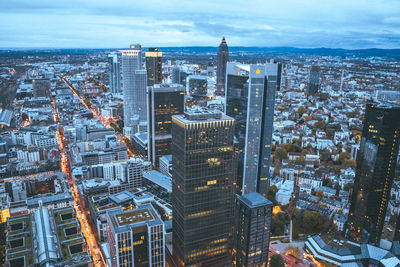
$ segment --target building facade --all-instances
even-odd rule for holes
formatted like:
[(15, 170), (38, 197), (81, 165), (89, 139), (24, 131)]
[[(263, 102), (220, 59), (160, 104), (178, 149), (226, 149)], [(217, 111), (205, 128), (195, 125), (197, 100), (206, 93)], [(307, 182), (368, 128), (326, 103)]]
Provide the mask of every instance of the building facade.
[[(146, 90), (146, 85), (137, 88), (138, 85), (143, 85), (143, 80), (146, 84), (148, 79), (141, 76), (146, 75), (146, 71), (142, 72), (142, 52), (141, 45), (135, 44), (136, 45), (131, 45), (129, 50), (121, 50), (122, 56), (123, 87), (124, 99), (124, 131), (125, 135), (130, 136), (140, 131), (139, 127), (140, 116), (138, 110), (139, 98), (144, 96), (145, 100)], [(141, 81), (137, 81), (138, 75), (141, 79), (142, 77)], [(146, 112), (146, 108), (144, 110), (143, 116)], [(137, 71), (141, 71), (138, 74)]]
[(108, 233), (112, 266), (115, 267), (165, 267), (165, 230), (163, 222), (151, 204), (143, 204), (133, 210), (121, 211), (123, 210), (114, 210), (108, 212), (107, 223)]
[(114, 94), (116, 93), (120, 93), (121, 91), (121, 85), (120, 76), (121, 78), (120, 69), (120, 64), (118, 60), (118, 55), (115, 53), (111, 53), (113, 54), (109, 54), (108, 59), (109, 80), (109, 84), (110, 92)]
[(387, 105), (369, 102), (366, 106), (365, 116), (359, 152), (357, 157), (356, 166), (356, 175), (353, 192), (351, 196), (350, 211), (346, 229), (346, 234), (350, 240), (361, 243), (367, 243), (375, 245), (379, 244), (387, 210), (387, 206), (391, 196), (390, 194), (393, 181), (396, 163), (399, 150), (400, 120), (400, 105)]
[(184, 88), (179, 86), (173, 86), (169, 87), (165, 86), (156, 86), (152, 87), (148, 87), (147, 101), (148, 113), (148, 157), (154, 166), (159, 166), (159, 158), (165, 155), (171, 154), (171, 148), (172, 138), (171, 134), (172, 120), (173, 115), (183, 114), (184, 110)]
[(312, 66), (311, 65), (310, 74), (309, 83), (308, 94), (310, 95), (314, 95), (317, 93), (318, 93), (320, 86), (320, 67), (316, 65)]
[(229, 52), (225, 37), (223, 37), (220, 45), (219, 48), (217, 56), (217, 74), (216, 91), (216, 95), (225, 95), (225, 91), (226, 71), (226, 65), (229, 60)]
[(157, 50), (159, 49), (157, 48), (149, 48), (149, 51), (145, 52), (146, 63), (147, 77), (147, 84), (148, 86), (152, 86), (155, 84), (160, 84), (162, 81), (162, 52)]
[(275, 98), (275, 92), (280, 84), (280, 79), (279, 72), (280, 64), (275, 63), (252, 65), (246, 65), (228, 62), (227, 66), (226, 75), (227, 82), (225, 111), (227, 115), (234, 118), (236, 123), (235, 132), (235, 137), (238, 142), (237, 146), (238, 160), (238, 178), (237, 183), (238, 187), (238, 191), (244, 194), (252, 192), (258, 192), (266, 196), (268, 189), (268, 185), (274, 112)]
[(235, 202), (235, 214), (234, 219), (235, 223), (234, 240), (234, 249), (233, 253), (235, 266), (259, 266), (257, 267), (267, 266), (268, 261), (268, 257), (271, 226), (272, 210), (273, 204), (268, 200), (258, 193), (254, 192), (241, 196), (237, 195)]
[(201, 109), (188, 111), (183, 115), (176, 115), (172, 117), (172, 158), (173, 162), (172, 185), (173, 231), (173, 256), (178, 266), (228, 266), (231, 262), (233, 199), (233, 184), (235, 179), (233, 142), (234, 126), (234, 120), (229, 117), (218, 112)]

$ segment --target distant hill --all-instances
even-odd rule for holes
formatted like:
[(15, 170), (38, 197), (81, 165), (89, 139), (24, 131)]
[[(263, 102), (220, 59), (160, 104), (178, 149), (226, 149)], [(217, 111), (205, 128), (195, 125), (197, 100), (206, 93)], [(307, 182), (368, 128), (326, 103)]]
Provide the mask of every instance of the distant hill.
[[(376, 48), (364, 49), (352, 49), (330, 48), (307, 48), (285, 47), (250, 47), (230, 46), (229, 51), (233, 54), (276, 54), (283, 55), (287, 54), (306, 55), (337, 56), (374, 57), (372, 56), (383, 57), (400, 58), (400, 49), (380, 49)], [(20, 48), (16, 49), (0, 49), (0, 54), (4, 54), (37, 53), (69, 53), (73, 54), (90, 53), (94, 53), (111, 51), (127, 49), (128, 48), (110, 49), (82, 49), (76, 48), (64, 49), (38, 48), (34, 49), (26, 48), (27, 49)], [(218, 50), (218, 47), (206, 46), (195, 46), (191, 47), (159, 47), (162, 52), (174, 54), (174, 53), (181, 54), (216, 54)], [(143, 49), (148, 50), (145, 46)]]

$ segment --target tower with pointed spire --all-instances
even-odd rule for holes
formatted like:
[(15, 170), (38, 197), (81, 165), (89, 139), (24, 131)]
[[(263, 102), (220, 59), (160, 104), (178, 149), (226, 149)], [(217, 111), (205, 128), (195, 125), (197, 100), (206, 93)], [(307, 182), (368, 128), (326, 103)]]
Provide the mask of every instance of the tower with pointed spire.
[(229, 60), (229, 53), (227, 44), (224, 35), (221, 42), (219, 46), (219, 48), (217, 56), (217, 76), (216, 91), (216, 95), (225, 95), (225, 90), (226, 68), (226, 64)]

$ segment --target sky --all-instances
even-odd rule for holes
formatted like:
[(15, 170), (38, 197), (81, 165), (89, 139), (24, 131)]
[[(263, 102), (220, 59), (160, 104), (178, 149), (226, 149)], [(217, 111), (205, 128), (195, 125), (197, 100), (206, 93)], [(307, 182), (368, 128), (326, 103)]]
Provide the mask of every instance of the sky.
[(264, 47), (291, 46), (303, 48), (314, 48), (321, 47), (354, 49), (365, 48), (400, 48), (400, 0), (234, 0), (125, 0), (11, 0), (0, 0), (0, 48), (123, 48), (132, 43), (140, 43), (144, 46), (218, 46), (224, 34), (229, 46), (259, 46)]

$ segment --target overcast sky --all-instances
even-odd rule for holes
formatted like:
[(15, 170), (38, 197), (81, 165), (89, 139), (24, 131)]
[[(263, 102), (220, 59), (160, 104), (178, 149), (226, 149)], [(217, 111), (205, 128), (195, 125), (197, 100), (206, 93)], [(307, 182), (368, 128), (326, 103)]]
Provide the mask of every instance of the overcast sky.
[(220, 0), (148, 0), (144, 1), (134, 0), (85, 0), (81, 1), (71, 0), (0, 0), (0, 47), (46, 47), (118, 48), (127, 47), (131, 43), (140, 43), (145, 46), (218, 46), (223, 34), (225, 35), (229, 46), (276, 46), (354, 48), (400, 48), (400, 0)]

